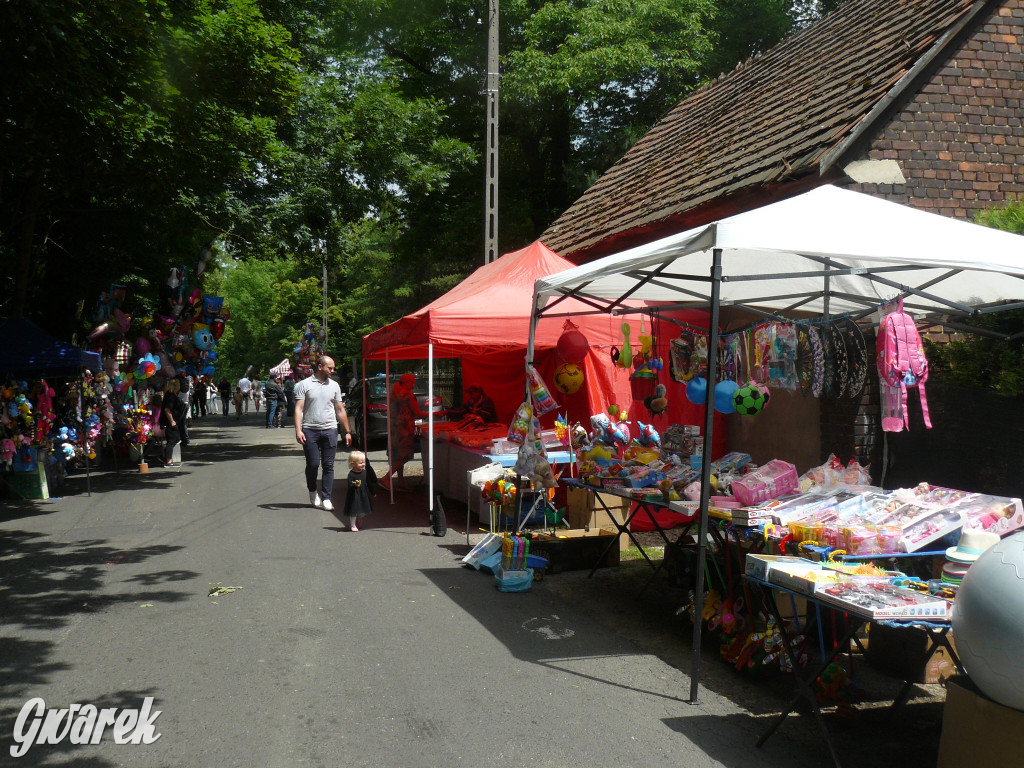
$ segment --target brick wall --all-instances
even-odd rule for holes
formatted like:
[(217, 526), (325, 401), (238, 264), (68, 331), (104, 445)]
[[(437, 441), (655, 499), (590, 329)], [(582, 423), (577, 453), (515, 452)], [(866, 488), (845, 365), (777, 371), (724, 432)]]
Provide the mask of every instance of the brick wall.
[(952, 217), (972, 219), (976, 212), (1006, 200), (1024, 198), (1024, 6), (1024, 0), (1007, 0), (964, 40), (910, 101), (872, 142), (866, 156), (873, 160), (889, 159), (897, 161), (908, 183), (901, 185), (861, 184), (850, 187), (893, 201)]

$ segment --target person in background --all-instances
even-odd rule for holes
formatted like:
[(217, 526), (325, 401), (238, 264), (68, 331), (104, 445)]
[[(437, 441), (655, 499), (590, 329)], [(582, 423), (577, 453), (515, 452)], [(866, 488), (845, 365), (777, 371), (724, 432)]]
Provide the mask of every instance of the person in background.
[(284, 416), (286, 408), (287, 398), (281, 381), (281, 377), (279, 374), (276, 380), (278, 385), (277, 396), (277, 405), (274, 425), (276, 428), (280, 428), (284, 419)]
[(175, 414), (176, 409), (171, 407), (164, 407), (165, 401), (170, 405), (171, 401), (177, 401), (176, 397), (170, 397), (165, 400), (164, 396), (158, 394), (153, 399), (151, 406), (154, 410), (159, 409), (159, 424), (164, 434), (165, 445), (164, 450), (163, 465), (168, 467), (175, 466), (173, 459), (173, 449), (179, 442), (180, 435), (178, 425), (178, 420)]
[(232, 398), (232, 388), (230, 382), (226, 377), (222, 377), (217, 386), (217, 388), (221, 401), (224, 416), (227, 417), (229, 413), (229, 404)]
[(243, 409), (243, 405), (246, 401), (244, 395), (240, 386), (236, 386), (233, 393), (233, 397), (236, 416), (236, 420), (239, 420), (242, 414)]
[[(339, 434), (339, 424), (343, 427), (345, 447), (351, 447), (352, 437), (340, 387), (331, 376), (335, 369), (334, 359), (324, 355), (317, 360), (313, 375), (298, 383), (295, 388), (296, 401), (294, 415), (296, 439), (303, 448), (306, 462), (305, 477), (311, 505), (329, 511), (333, 510), (332, 496), (334, 473), (334, 464)], [(318, 469), (322, 469), (321, 482), (321, 493), (317, 493), (317, 479)]]
[(252, 391), (252, 382), (245, 374), (238, 380), (237, 387), (242, 391), (245, 412), (248, 413), (249, 407), (249, 403)]
[(257, 413), (260, 411), (263, 395), (263, 383), (257, 379), (252, 381), (252, 385), (251, 394), (255, 409)]
[(471, 385), (466, 392), (466, 398), (461, 412), (462, 418), (472, 416), (480, 419), (484, 424), (496, 423), (498, 420), (496, 408), (494, 402), (487, 396), (479, 385)]
[(193, 397), (194, 404), (193, 409), (193, 415), (203, 419), (207, 414), (207, 406), (208, 384), (205, 376), (196, 379)]
[(428, 416), (422, 410), (413, 391), (416, 379), (412, 373), (404, 373), (393, 386), (390, 401), (390, 445), (389, 470), (381, 480), (381, 485), (390, 486), (392, 482), (391, 477), (396, 475), (398, 483), (402, 480), (404, 465), (415, 456), (415, 419)]
[(219, 399), (218, 386), (213, 382), (212, 378), (206, 377), (205, 385), (207, 394), (208, 408), (210, 414), (217, 414), (219, 411)]
[(288, 418), (293, 418), (295, 405), (295, 396), (294, 391), (296, 383), (293, 376), (289, 375), (283, 383), (283, 388), (285, 393), (287, 406), (286, 414)]
[[(190, 443), (188, 432), (187, 423), (190, 408), (188, 391), (187, 390), (187, 378), (180, 375), (170, 380), (170, 384), (174, 397), (174, 399), (178, 401), (176, 407), (181, 409), (175, 411), (174, 415), (180, 435), (180, 442), (183, 447), (187, 447)], [(164, 404), (166, 407), (168, 399), (165, 392)]]
[(266, 428), (273, 428), (277, 417), (279, 396), (283, 399), (284, 393), (279, 381), (279, 374), (272, 374), (265, 385), (266, 407)]

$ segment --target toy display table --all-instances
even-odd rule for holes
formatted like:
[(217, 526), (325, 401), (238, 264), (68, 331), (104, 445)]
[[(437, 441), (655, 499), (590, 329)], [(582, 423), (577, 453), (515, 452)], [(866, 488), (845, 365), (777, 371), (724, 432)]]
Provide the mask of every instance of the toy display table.
[[(666, 564), (664, 558), (656, 565), (648, 556), (628, 526), (641, 511), (646, 515), (667, 546), (672, 543), (656, 516), (656, 510), (676, 511), (665, 503), (647, 498), (637, 498), (625, 490), (600, 488), (586, 484), (574, 478), (562, 478), (561, 482), (571, 487), (586, 490), (604, 510), (617, 528), (616, 536), (610, 540), (595, 562), (589, 576), (592, 577), (607, 555), (612, 546), (618, 546), (619, 537), (624, 533), (633, 543), (654, 572), (645, 584), (644, 588), (650, 584)], [(615, 496), (632, 502), (621, 523), (608, 507), (602, 496)], [(679, 536), (685, 536), (699, 519), (699, 514), (695, 513), (682, 518), (684, 528)], [(721, 536), (714, 526), (710, 526), (708, 532), (714, 537)]]
[[(798, 685), (798, 693), (755, 743), (760, 748), (803, 700), (808, 705), (824, 738), (836, 768), (842, 768), (841, 762), (830, 737), (813, 684), (839, 654), (847, 649), (861, 627), (869, 621), (905, 629), (916, 628), (925, 630), (928, 636), (929, 652), (938, 647), (945, 648), (960, 674), (966, 674), (948, 637), (951, 627), (950, 622), (935, 622), (916, 619), (902, 620), (889, 619), (879, 620), (870, 614), (848, 606), (841, 608), (816, 596), (798, 592), (747, 574), (747, 581), (760, 587), (766, 603), (779, 629), (786, 655), (792, 665), (794, 677)], [(824, 650), (818, 666), (801, 669), (793, 643), (793, 631), (788, 629), (779, 609), (777, 599), (778, 594), (801, 597), (813, 607), (810, 622), (821, 627), (821, 609), (843, 610), (849, 618), (847, 631), (834, 645), (831, 651)], [(901, 707), (915, 682), (907, 679), (892, 703), (894, 708)], [(810, 634), (814, 627), (810, 625), (799, 630), (804, 634)]]

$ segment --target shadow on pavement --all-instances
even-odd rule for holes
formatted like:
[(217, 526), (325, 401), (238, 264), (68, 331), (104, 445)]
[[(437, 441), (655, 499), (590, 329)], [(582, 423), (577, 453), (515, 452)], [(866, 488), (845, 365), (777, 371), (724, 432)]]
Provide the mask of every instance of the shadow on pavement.
[[(199, 574), (183, 570), (160, 570), (136, 575), (127, 580), (145, 588), (119, 591), (110, 587), (110, 572), (121, 564), (136, 564), (182, 549), (178, 546), (156, 545), (131, 548), (116, 547), (99, 538), (61, 544), (42, 534), (4, 529), (0, 534), (0, 612), (5, 627), (19, 630), (20, 637), (4, 637), (0, 665), (0, 679), (4, 680), (0, 724), (0, 731), (12, 736), (15, 718), (34, 690), (48, 684), (52, 675), (72, 669), (73, 665), (52, 662), (58, 648), (56, 643), (30, 639), (31, 630), (53, 630), (71, 626), (79, 615), (111, 611), (121, 605), (180, 602), (190, 598), (194, 592), (165, 588), (169, 585), (198, 579)], [(84, 747), (64, 739), (60, 744), (33, 747), (18, 764), (40, 766), (59, 763), (98, 768), (114, 765), (103, 760), (74, 753)], [(89, 702), (99, 707), (141, 707), (144, 697), (154, 695), (153, 690), (126, 690)], [(67, 706), (68, 702), (52, 702), (53, 706)]]

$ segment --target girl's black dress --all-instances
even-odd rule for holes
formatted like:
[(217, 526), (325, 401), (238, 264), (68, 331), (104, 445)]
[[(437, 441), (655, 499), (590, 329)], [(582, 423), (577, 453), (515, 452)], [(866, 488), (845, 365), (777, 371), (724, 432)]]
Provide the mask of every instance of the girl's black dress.
[(372, 513), (372, 498), (377, 492), (379, 485), (378, 480), (372, 468), (368, 463), (361, 472), (349, 471), (347, 479), (347, 486), (344, 507), (344, 515), (356, 519), (361, 518)]

